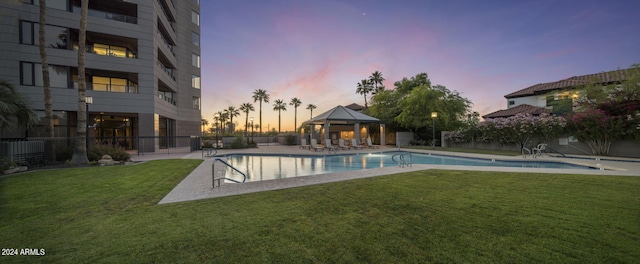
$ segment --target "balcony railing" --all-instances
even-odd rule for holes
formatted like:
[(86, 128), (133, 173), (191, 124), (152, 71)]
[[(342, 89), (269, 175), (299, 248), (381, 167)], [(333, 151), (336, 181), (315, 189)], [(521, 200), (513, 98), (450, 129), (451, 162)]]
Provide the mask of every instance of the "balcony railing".
[[(137, 56), (136, 53), (128, 49), (120, 48), (108, 48), (96, 47), (93, 45), (86, 45), (86, 52), (103, 56), (110, 56), (122, 58), (130, 58), (134, 59), (138, 57)], [(78, 47), (78, 43), (74, 43), (73, 48), (73, 49), (77, 51)]]
[[(137, 18), (135, 17), (119, 14), (91, 9), (88, 10), (88, 16), (103, 18), (127, 23), (136, 24), (137, 24)], [(79, 6), (72, 6), (72, 12), (75, 13), (81, 13), (81, 7)]]
[(175, 56), (174, 48), (175, 46), (169, 43), (160, 31), (161, 30), (157, 30), (157, 33), (158, 35), (163, 41), (172, 54)]
[(176, 81), (176, 78), (173, 73), (174, 69), (166, 67), (165, 65), (159, 62), (157, 62), (157, 63), (166, 74), (174, 81)]
[[(86, 82), (86, 86), (87, 90), (102, 91), (110, 92), (131, 93), (138, 93), (138, 89), (137, 85), (122, 85), (104, 84), (98, 83)], [(72, 88), (77, 89), (78, 89), (78, 82), (73, 82), (74, 87)]]
[(175, 100), (172, 99), (174, 98), (168, 97), (162, 92), (158, 92), (158, 97), (175, 106), (176, 104)]

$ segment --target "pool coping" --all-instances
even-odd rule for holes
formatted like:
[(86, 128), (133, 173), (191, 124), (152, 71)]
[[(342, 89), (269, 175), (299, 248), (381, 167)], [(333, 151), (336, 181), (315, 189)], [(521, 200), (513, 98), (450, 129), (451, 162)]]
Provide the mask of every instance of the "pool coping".
[[(558, 169), (507, 167), (475, 166), (445, 165), (435, 165), (415, 164), (410, 167), (389, 167), (358, 170), (296, 177), (290, 178), (252, 182), (248, 182), (240, 184), (224, 183), (220, 186), (212, 188), (212, 165), (215, 159), (206, 159), (167, 194), (158, 204), (164, 204), (214, 198), (258, 192), (269, 191), (333, 182), (372, 177), (407, 172), (431, 169), (458, 170), (465, 171), (492, 171), (563, 174), (603, 175), (620, 176), (640, 176), (640, 162), (614, 161), (601, 160), (560, 158), (546, 156), (531, 160), (542, 162), (560, 162), (595, 168), (600, 168), (600, 170), (574, 169)], [(349, 151), (342, 151), (348, 154), (377, 153), (395, 151), (403, 151), (419, 153), (427, 153), (453, 157), (491, 159), (497, 159), (507, 161), (523, 161), (523, 156), (500, 156), (494, 155), (462, 153), (428, 150), (388, 148), (375, 149), (377, 150)], [(296, 151), (291, 147), (282, 147), (276, 151), (274, 147), (268, 147), (264, 152), (246, 151), (248, 150), (226, 151), (217, 156), (222, 156), (232, 154), (248, 154), (281, 156), (285, 155), (300, 156), (305, 152)], [(192, 153), (188, 155), (183, 155), (182, 158), (200, 158), (200, 153)], [(335, 154), (313, 153), (308, 156), (345, 155), (341, 152)]]

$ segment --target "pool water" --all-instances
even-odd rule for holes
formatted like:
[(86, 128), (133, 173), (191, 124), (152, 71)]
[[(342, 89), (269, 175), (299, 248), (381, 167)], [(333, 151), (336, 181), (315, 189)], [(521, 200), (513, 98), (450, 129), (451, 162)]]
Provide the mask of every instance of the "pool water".
[[(511, 167), (534, 168), (582, 169), (592, 169), (588, 167), (558, 162), (520, 161), (507, 161), (454, 157), (416, 153), (404, 154), (402, 158), (400, 152), (383, 152), (381, 153), (357, 154), (319, 156), (288, 156), (266, 155), (230, 155), (225, 158), (228, 163), (248, 175), (246, 182), (268, 180), (339, 172), (395, 166), (400, 166), (401, 158), (414, 164), (427, 164), (473, 166)], [(225, 177), (241, 180), (243, 176), (227, 167)]]

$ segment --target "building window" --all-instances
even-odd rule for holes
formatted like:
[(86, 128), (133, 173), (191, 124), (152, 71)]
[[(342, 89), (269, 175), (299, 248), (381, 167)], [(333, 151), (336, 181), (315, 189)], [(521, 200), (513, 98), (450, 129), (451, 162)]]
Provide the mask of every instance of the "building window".
[(192, 32), (192, 43), (196, 46), (200, 46), (200, 35), (194, 32)]
[(121, 78), (110, 77), (96, 76), (91, 77), (92, 82), (91, 84), (92, 90), (97, 91), (115, 92), (122, 93), (137, 93), (137, 84), (129, 80)]
[(200, 97), (193, 97), (193, 109), (195, 109), (200, 110), (200, 106), (201, 102), (200, 101)]
[[(68, 0), (47, 0), (46, 4), (48, 9), (49, 8), (58, 9), (60, 10), (69, 11), (68, 3)], [(39, 0), (24, 0), (21, 2), (34, 5), (39, 6)]]
[[(22, 62), (20, 67), (21, 71), (21, 85), (30, 86), (44, 86), (43, 81), (42, 70), (42, 66), (40, 63)], [(49, 65), (50, 87), (55, 88), (69, 88), (69, 81), (68, 76), (69, 68), (65, 66)]]
[(515, 105), (515, 101), (513, 100), (509, 100), (508, 103), (509, 106)]
[(192, 65), (195, 67), (200, 68), (201, 66), (200, 60), (200, 56), (196, 54), (192, 54)]
[(192, 22), (197, 25), (199, 26), (200, 24), (200, 17), (199, 13), (196, 12), (192, 10)]
[(192, 76), (192, 87), (198, 89), (202, 88), (201, 87), (200, 84), (201, 86), (201, 81), (199, 76), (193, 75)]
[[(67, 28), (49, 25), (46, 25), (46, 37), (45, 35), (46, 41), (45, 46), (49, 48), (67, 49), (68, 30)], [(20, 43), (30, 45), (39, 45), (39, 23), (26, 21), (21, 21), (20, 26)]]

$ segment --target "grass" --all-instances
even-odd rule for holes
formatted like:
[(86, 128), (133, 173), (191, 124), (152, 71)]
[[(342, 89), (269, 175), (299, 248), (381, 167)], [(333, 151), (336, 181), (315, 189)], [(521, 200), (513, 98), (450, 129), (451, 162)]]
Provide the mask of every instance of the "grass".
[(156, 205), (180, 180), (199, 164), (199, 160), (166, 160), (128, 166), (51, 170), (0, 178), (0, 244), (4, 248), (44, 248), (46, 256), (0, 256), (1, 262), (132, 262), (136, 263), (271, 262), (297, 263), (354, 262), (491, 262), (636, 262), (640, 257), (640, 177), (532, 174), (430, 170), (275, 191), (164, 205)]

